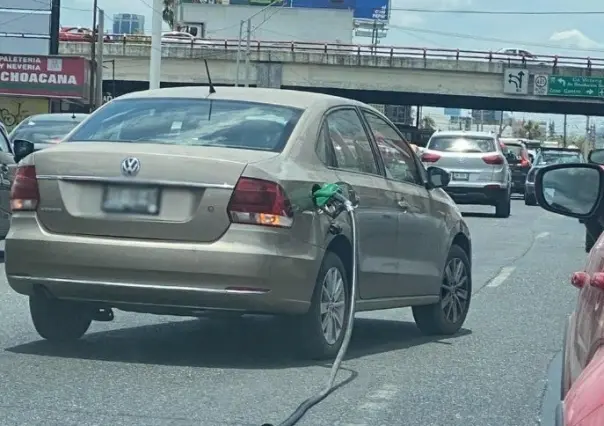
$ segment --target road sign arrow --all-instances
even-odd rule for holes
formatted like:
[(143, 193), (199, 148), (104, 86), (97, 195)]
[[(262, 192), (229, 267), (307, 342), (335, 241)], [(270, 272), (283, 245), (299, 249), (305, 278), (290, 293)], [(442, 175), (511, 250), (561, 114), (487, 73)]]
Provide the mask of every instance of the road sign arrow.
[(566, 81), (564, 79), (560, 78), (556, 81), (559, 81), (557, 82), (564, 86), (566, 85)]
[(586, 91), (587, 94), (591, 95), (595, 92), (594, 91), (590, 89)]

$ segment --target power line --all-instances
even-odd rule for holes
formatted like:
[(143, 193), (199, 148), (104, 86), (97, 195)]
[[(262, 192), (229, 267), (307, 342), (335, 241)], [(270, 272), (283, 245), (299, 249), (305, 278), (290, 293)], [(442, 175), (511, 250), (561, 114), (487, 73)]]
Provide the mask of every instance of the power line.
[(457, 14), (480, 15), (523, 15), (532, 16), (541, 15), (545, 16), (560, 15), (604, 15), (604, 10), (590, 11), (499, 11), (460, 9), (435, 9), (413, 8), (390, 8), (391, 11), (401, 11), (415, 13), (446, 14)]

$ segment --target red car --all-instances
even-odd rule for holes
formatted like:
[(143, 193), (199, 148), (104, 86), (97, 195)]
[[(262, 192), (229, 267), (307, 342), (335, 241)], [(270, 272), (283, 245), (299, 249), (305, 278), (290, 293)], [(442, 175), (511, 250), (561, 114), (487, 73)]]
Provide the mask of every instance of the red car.
[(539, 170), (536, 177), (536, 194), (539, 205), (549, 211), (578, 219), (596, 235), (597, 239), (589, 254), (584, 269), (573, 274), (570, 283), (579, 289), (576, 307), (568, 321), (564, 339), (561, 386), (561, 401), (557, 415), (556, 426), (604, 426), (604, 234), (604, 170), (600, 164), (569, 163), (547, 166)]

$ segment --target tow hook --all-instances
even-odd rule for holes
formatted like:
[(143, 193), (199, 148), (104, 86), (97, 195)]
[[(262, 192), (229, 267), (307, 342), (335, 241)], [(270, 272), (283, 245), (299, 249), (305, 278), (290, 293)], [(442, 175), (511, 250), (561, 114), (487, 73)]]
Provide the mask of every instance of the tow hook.
[(95, 321), (105, 322), (109, 322), (113, 320), (114, 318), (114, 314), (112, 309), (110, 308), (98, 308), (94, 310), (93, 319)]

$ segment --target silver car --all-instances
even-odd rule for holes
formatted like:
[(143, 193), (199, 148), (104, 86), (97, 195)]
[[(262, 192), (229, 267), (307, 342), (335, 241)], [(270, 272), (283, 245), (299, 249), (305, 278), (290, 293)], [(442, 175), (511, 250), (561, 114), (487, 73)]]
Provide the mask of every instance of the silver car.
[(511, 174), (508, 162), (504, 155), (500, 144), (495, 135), (482, 132), (446, 131), (434, 133), (422, 154), (422, 162), (427, 166), (440, 166), (451, 173), (451, 181), (445, 190), (457, 204), (487, 205), (496, 206), (496, 217), (506, 218), (510, 216), (511, 204)]

